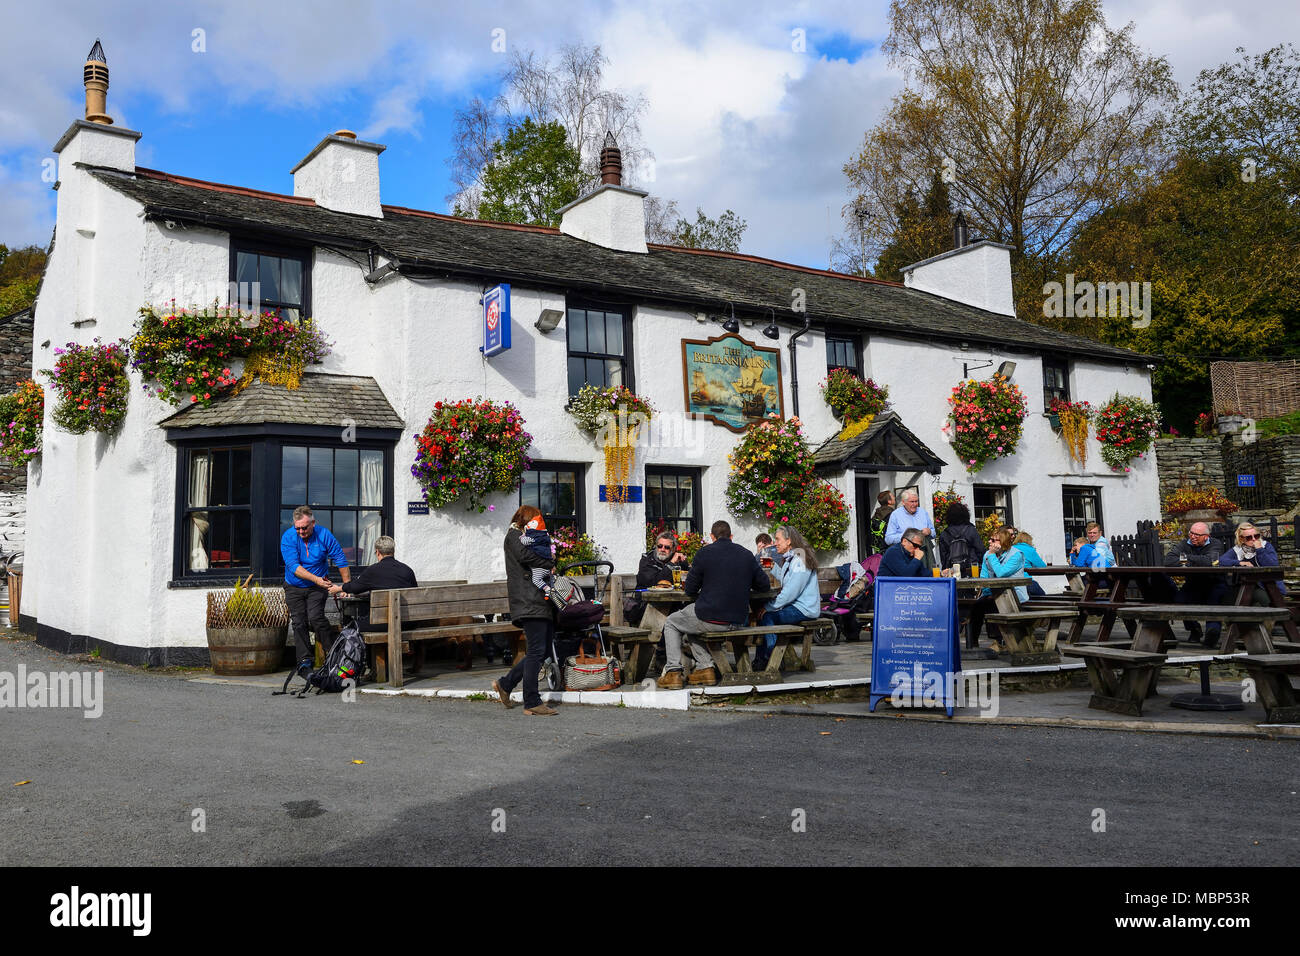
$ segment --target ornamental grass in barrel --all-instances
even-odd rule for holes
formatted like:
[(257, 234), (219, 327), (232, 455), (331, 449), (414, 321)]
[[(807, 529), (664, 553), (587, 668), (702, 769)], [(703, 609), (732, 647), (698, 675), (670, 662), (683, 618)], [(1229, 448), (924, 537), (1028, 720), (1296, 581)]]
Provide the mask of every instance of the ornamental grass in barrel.
[(207, 595), (207, 638), (213, 672), (222, 676), (233, 676), (271, 673), (279, 669), (284, 656), (289, 615), (283, 592), (278, 589), (266, 590), (250, 585), (251, 573), (246, 581), (236, 583), (235, 588), (209, 591)]

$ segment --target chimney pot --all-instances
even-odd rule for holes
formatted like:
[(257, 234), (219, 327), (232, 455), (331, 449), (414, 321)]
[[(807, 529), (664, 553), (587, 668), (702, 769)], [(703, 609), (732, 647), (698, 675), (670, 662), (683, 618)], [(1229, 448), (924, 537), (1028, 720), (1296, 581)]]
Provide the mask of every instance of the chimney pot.
[(357, 134), (353, 131), (345, 129), (340, 129), (332, 135), (351, 140), (356, 140)]
[(87, 56), (83, 72), (83, 83), (85, 90), (85, 120), (103, 125), (113, 125), (113, 119), (106, 112), (106, 95), (109, 85), (109, 72), (101, 42), (97, 39)]
[(601, 185), (622, 186), (622, 167), (621, 152), (611, 132), (607, 131), (600, 157), (600, 163)]

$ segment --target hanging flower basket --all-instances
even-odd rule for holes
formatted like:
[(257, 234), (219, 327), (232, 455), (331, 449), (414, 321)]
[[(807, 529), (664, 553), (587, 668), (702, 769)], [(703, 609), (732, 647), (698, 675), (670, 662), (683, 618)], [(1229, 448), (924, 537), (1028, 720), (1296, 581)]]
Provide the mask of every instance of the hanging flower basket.
[(432, 507), (442, 507), (463, 499), (467, 508), (482, 513), (487, 507), (484, 499), (491, 494), (517, 490), (530, 463), (528, 455), (532, 437), (524, 429), (524, 418), (513, 405), (476, 398), (454, 402), (436, 402), (433, 413), (421, 434), (415, 436), (417, 452), (411, 471), (424, 490), (425, 501)]
[(968, 472), (973, 473), (982, 469), (989, 461), (1014, 454), (1022, 433), (1023, 421), (1027, 413), (1027, 404), (1024, 394), (1018, 386), (1000, 377), (985, 381), (967, 380), (954, 387), (949, 398), (950, 412), (944, 430)]
[(1117, 394), (1095, 414), (1095, 435), (1102, 446), (1102, 458), (1111, 469), (1118, 472), (1131, 472), (1131, 461), (1144, 456), (1159, 435), (1160, 413), (1155, 405), (1135, 396), (1122, 396)]
[(1071, 402), (1054, 397), (1049, 409), (1049, 421), (1055, 419), (1054, 427), (1058, 428), (1066, 442), (1070, 457), (1081, 466), (1086, 466), (1089, 426), (1096, 412), (1087, 401)]
[(627, 503), (629, 482), (635, 459), (635, 449), (642, 426), (648, 425), (656, 412), (649, 402), (622, 386), (600, 388), (585, 384), (565, 408), (575, 419), (580, 429), (594, 436), (604, 452), (606, 496), (610, 505)]
[(888, 388), (876, 385), (872, 380), (864, 381), (846, 369), (834, 369), (820, 385), (823, 397), (836, 418), (842, 420), (848, 425), (879, 414), (888, 406)]
[(129, 385), (126, 370), (129, 353), (125, 341), (102, 344), (97, 336), (92, 345), (84, 346), (70, 342), (64, 347), (53, 350), (58, 357), (53, 371), (42, 371), (51, 381), (60, 398), (51, 416), (58, 427), (72, 434), (84, 434), (91, 431), (111, 433), (119, 429), (126, 416)]
[(43, 434), (44, 393), (42, 387), (31, 378), (20, 381), (14, 393), (0, 397), (0, 453), (14, 466), (24, 466), (41, 453)]

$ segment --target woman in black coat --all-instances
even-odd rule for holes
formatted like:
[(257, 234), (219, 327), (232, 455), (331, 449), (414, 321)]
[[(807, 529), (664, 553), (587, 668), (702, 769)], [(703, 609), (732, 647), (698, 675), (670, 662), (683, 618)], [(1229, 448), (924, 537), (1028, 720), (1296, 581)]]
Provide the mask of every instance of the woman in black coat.
[(970, 576), (970, 565), (980, 565), (983, 559), (985, 548), (978, 531), (971, 522), (969, 510), (964, 504), (957, 502), (948, 507), (945, 518), (948, 524), (938, 539), (941, 566), (948, 569), (955, 563), (962, 564), (962, 576)]
[(543, 557), (520, 541), (526, 523), (542, 515), (536, 507), (520, 506), (512, 517), (504, 542), (507, 588), (511, 620), (524, 632), (526, 639), (526, 653), (524, 659), (515, 663), (509, 674), (493, 683), (493, 688), (506, 708), (513, 707), (509, 694), (522, 681), (526, 715), (535, 716), (552, 716), (559, 713), (542, 702), (538, 687), (540, 668), (555, 634), (555, 620), (551, 605), (541, 590), (532, 582), (531, 569), (538, 568), (553, 571), (554, 561)]

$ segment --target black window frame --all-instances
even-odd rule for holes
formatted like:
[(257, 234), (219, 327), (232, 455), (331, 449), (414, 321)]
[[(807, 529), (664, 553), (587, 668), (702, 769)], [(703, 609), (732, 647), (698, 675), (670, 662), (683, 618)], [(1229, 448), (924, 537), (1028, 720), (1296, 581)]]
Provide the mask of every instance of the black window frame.
[[(311, 276), (314, 257), (314, 247), (294, 245), (267, 239), (254, 235), (232, 235), (230, 242), (229, 265), (229, 281), (235, 284), (233, 288), (238, 289), (238, 256), (240, 252), (286, 259), (297, 259), (302, 265), (302, 303), (298, 306), (293, 306), (282, 300), (260, 300), (260, 312), (273, 311), (279, 314), (282, 308), (300, 308), (300, 318), (312, 316), (311, 303), (312, 285)], [(233, 301), (230, 305), (239, 305)]]
[[(580, 533), (586, 533), (586, 516), (585, 487), (587, 463), (570, 461), (532, 461), (525, 475), (549, 471), (560, 472), (573, 472), (575, 476), (574, 528)], [(547, 529), (553, 534), (561, 525), (554, 515), (543, 512), (543, 519), (547, 525)], [(524, 501), (524, 492), (527, 482), (526, 476), (519, 489), (518, 497), (519, 506), (533, 503)], [(540, 493), (539, 500), (535, 506), (540, 508)]]
[[(689, 518), (676, 517), (671, 519), (678, 534), (682, 534), (682, 529), (676, 526), (676, 522), (689, 521), (692, 525), (688, 530), (701, 535), (703, 527), (701, 482), (703, 469), (683, 466), (663, 465), (646, 465), (645, 470), (643, 502), (646, 524), (657, 526), (659, 520), (664, 520), (662, 516), (651, 516), (650, 511), (651, 496), (650, 491), (651, 478), (673, 476), (678, 478), (687, 477), (692, 478), (692, 506), (693, 516)], [(662, 480), (659, 485), (662, 491)]]
[[(567, 389), (569, 385), (569, 361), (575, 358), (599, 361), (619, 360), (622, 372), (622, 385), (635, 392), (633, 321), (634, 306), (628, 304), (604, 303), (581, 299), (566, 301), (565, 323), (566, 347), (565, 376)], [(623, 346), (621, 355), (606, 352), (574, 351), (572, 343), (572, 315), (574, 311), (599, 311), (603, 313), (616, 313), (621, 315)], [(575, 397), (578, 392), (569, 390), (569, 398)], [(587, 382), (584, 369), (584, 384), (592, 384)]]
[[(991, 513), (1005, 510), (1005, 514), (1001, 515), (1004, 526), (1016, 527), (1014, 515), (1013, 492), (1016, 486), (1010, 485), (988, 484), (973, 484), (972, 489), (971, 507), (972, 521), (977, 524)], [(976, 500), (977, 496), (982, 492), (1002, 493), (1005, 498), (1005, 505), (981, 505)]]
[[(1070, 364), (1068, 359), (1054, 356), (1042, 356), (1044, 412), (1049, 412), (1053, 398), (1059, 398), (1063, 401), (1070, 402)], [(1061, 372), (1062, 387), (1049, 386), (1048, 381), (1049, 368), (1053, 371)]]
[[(249, 516), (249, 557), (251, 562), (254, 549), (252, 531), (255, 506), (253, 471), (254, 450), (250, 442), (214, 442), (189, 446), (179, 458), (179, 467), (184, 473), (183, 491), (178, 501), (181, 521), (177, 544), (178, 554), (182, 566), (188, 565), (190, 549), (187, 545), (192, 514), (199, 513), (205, 515), (210, 531), (216, 526), (215, 516), (246, 512)], [(206, 452), (211, 461), (215, 452), (238, 452), (249, 451), (249, 479), (248, 500), (246, 504), (232, 504), (229, 499), (233, 497), (233, 467), (225, 476), (227, 487), (227, 503), (222, 505), (210, 503), (201, 506), (189, 504), (189, 482), (190, 468), (196, 452)], [(230, 564), (197, 571), (184, 570), (187, 576), (197, 576), (211, 573), (220, 576), (228, 576), (239, 570), (247, 572), (251, 566)], [(208, 554), (213, 553), (211, 536), (208, 540)], [(216, 476), (210, 475), (210, 485)]]
[[(827, 369), (828, 375), (837, 368), (842, 368), (863, 379), (863, 352), (861, 335), (837, 330), (828, 330), (825, 334)], [(844, 365), (834, 361), (834, 353), (840, 346), (851, 352), (856, 363), (856, 367)]]
[[(373, 443), (360, 444), (356, 442), (334, 443), (282, 440), (279, 449), (279, 501), (279, 532), (281, 536), (292, 524), (292, 517), (286, 518), (284, 513), (304, 504), (310, 505), (317, 516), (316, 521), (330, 530), (346, 551), (347, 545), (336, 529), (340, 523), (333, 518), (340, 512), (351, 512), (357, 516), (356, 526), (357, 532), (353, 539), (353, 559), (349, 566), (361, 568), (373, 563), (373, 550), (362, 551), (360, 547), (360, 514), (376, 510), (375, 506), (361, 505), (361, 451), (384, 451)], [(330, 451), (331, 498), (334, 498), (334, 479), (337, 473), (335, 466), (338, 452), (358, 451), (356, 499), (358, 503), (354, 505), (343, 505), (333, 502), (326, 503), (310, 498), (311, 455), (312, 451)], [(306, 500), (289, 500), (284, 489), (284, 454), (287, 448), (300, 448), (307, 449), (307, 471), (304, 477), (307, 488)], [(381, 487), (380, 520), (380, 535), (384, 534), (383, 501), (384, 491)], [(383, 460), (383, 468), (387, 468), (387, 462)]]
[[(224, 585), (252, 574), (256, 582), (268, 587), (283, 582), (284, 568), (280, 555), (280, 513), (282, 448), (286, 445), (380, 450), (384, 457), (384, 480), (381, 534), (392, 535), (395, 521), (394, 482), (395, 446), (401, 435), (398, 429), (357, 429), (354, 441), (343, 441), (340, 430), (331, 426), (266, 425), (222, 426), (170, 429), (167, 438), (176, 450), (172, 578), (169, 587), (192, 587)], [(232, 445), (251, 446), (251, 552), (249, 565), (238, 568), (210, 568), (205, 571), (188, 571), (189, 534), (188, 509), (189, 452), (196, 448)]]
[[(1102, 489), (1098, 486), (1081, 486), (1063, 485), (1061, 489), (1062, 499), (1063, 532), (1066, 552), (1072, 547), (1075, 537), (1085, 537), (1086, 525), (1094, 520), (1101, 528), (1105, 528), (1102, 507)], [(1065, 503), (1069, 497), (1080, 501), (1093, 499), (1095, 516), (1091, 518), (1072, 519)], [(1071, 533), (1072, 527), (1077, 527), (1077, 534)]]

